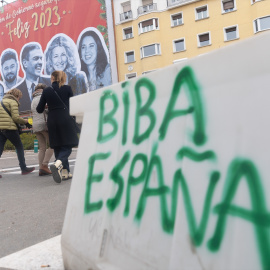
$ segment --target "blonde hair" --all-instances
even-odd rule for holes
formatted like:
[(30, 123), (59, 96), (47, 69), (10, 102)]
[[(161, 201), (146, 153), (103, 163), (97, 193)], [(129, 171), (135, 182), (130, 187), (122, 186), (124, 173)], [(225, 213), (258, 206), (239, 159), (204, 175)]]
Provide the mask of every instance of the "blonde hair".
[(14, 88), (10, 90), (5, 94), (11, 95), (19, 99), (23, 98), (22, 97), (22, 93), (19, 89), (15, 88)]
[(54, 81), (58, 82), (59, 86), (59, 88), (65, 84), (67, 77), (66, 73), (63, 71), (56, 71), (52, 72), (51, 76), (53, 80)]
[(41, 89), (43, 90), (47, 87), (46, 84), (40, 83), (38, 83), (35, 87), (35, 91)]

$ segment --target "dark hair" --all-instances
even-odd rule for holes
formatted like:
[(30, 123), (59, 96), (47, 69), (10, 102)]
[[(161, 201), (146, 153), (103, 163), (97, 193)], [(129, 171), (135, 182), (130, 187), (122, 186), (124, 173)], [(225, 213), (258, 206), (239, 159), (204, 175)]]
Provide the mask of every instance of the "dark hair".
[(29, 60), (29, 55), (30, 51), (37, 49), (41, 49), (41, 47), (37, 44), (28, 44), (30, 45), (26, 45), (23, 49), (21, 55), (21, 62), (24, 69), (23, 60)]
[(58, 83), (59, 84), (59, 88), (65, 84), (67, 77), (66, 73), (63, 71), (54, 71), (53, 73), (52, 71), (51, 77), (53, 77), (54, 81)]
[[(96, 69), (96, 73), (97, 77), (101, 77), (101, 76), (105, 69), (108, 64), (107, 56), (104, 49), (100, 39), (97, 33), (91, 30), (87, 31), (81, 36), (81, 38), (79, 44), (78, 50), (80, 58), (81, 60), (82, 58), (81, 51), (82, 43), (83, 39), (88, 36), (92, 36), (95, 41), (97, 46), (97, 50)], [(81, 70), (85, 72), (88, 77), (88, 72), (87, 65), (83, 62), (85, 61), (81, 61)]]
[(52, 52), (54, 48), (59, 47), (64, 47), (67, 54), (67, 60), (68, 58), (66, 69), (65, 67), (65, 72), (68, 73), (69, 73), (73, 76), (76, 73), (77, 69), (76, 64), (76, 60), (72, 51), (71, 47), (66, 38), (62, 36), (57, 36), (52, 42), (47, 50), (46, 55), (46, 72), (47, 74), (51, 74), (55, 69), (53, 68), (52, 59)]
[(8, 50), (10, 51), (5, 51), (1, 58), (1, 65), (5, 64), (3, 63), (6, 62), (7, 60), (14, 59), (17, 63), (17, 58), (15, 52)]

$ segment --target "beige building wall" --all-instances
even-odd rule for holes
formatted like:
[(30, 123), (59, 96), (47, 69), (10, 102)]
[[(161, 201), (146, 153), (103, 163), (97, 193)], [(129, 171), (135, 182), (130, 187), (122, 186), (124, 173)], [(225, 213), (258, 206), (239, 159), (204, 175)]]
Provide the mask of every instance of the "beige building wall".
[[(270, 29), (270, 0), (234, 0), (234, 10), (225, 13), (223, 9), (223, 2), (228, 0), (201, 0), (197, 1), (177, 0), (173, 1), (180, 3), (168, 8), (166, 0), (154, 0), (152, 4), (156, 4), (156, 10), (139, 15), (137, 13), (137, 8), (143, 6), (144, 1), (136, 0), (127, 1), (115, 0), (113, 2), (114, 9), (117, 62), (119, 81), (123, 81), (127, 79), (126, 75), (134, 75), (139, 76), (146, 72), (150, 72), (169, 65), (182, 59), (191, 58), (234, 43), (258, 34), (262, 31), (255, 33), (254, 26), (254, 20), (262, 17), (269, 16), (268, 25), (266, 30)], [(142, 58), (140, 50), (142, 46), (146, 46), (155, 43), (160, 44), (160, 55), (156, 55)], [(139, 23), (146, 20), (158, 18), (158, 29), (139, 34)], [(229, 28), (236, 27), (238, 33), (238, 37), (230, 41), (225, 40), (224, 28)], [(123, 14), (122, 6), (124, 2), (126, 3), (130, 2), (132, 17), (121, 21), (121, 14)], [(198, 46), (198, 35), (206, 33), (209, 33), (210, 41), (209, 45), (201, 47)], [(184, 39), (185, 46), (185, 50), (178, 52), (174, 52), (174, 40)], [(176, 26), (172, 26), (171, 15), (182, 13), (183, 24)], [(202, 19), (196, 19), (196, 9), (203, 7), (207, 9), (207, 17)], [(133, 37), (128, 39), (124, 39), (123, 29), (132, 27)], [(135, 62), (126, 63), (125, 56), (126, 52), (134, 52)]]

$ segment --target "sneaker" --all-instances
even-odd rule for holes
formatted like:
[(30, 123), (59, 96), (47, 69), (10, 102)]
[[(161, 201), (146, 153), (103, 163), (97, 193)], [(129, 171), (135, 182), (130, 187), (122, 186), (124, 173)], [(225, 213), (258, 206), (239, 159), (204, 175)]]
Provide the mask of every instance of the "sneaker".
[(35, 169), (35, 167), (27, 167), (21, 171), (21, 173), (22, 175), (26, 175), (34, 171)]
[(50, 166), (50, 169), (52, 173), (53, 178), (56, 183), (61, 183), (62, 179), (62, 167), (63, 169), (62, 162), (59, 160), (58, 159), (55, 163)]
[(2, 178), (2, 175), (0, 175), (0, 178)]
[(72, 178), (73, 175), (69, 172), (68, 171), (67, 169), (63, 169), (62, 172), (62, 180), (64, 181)]

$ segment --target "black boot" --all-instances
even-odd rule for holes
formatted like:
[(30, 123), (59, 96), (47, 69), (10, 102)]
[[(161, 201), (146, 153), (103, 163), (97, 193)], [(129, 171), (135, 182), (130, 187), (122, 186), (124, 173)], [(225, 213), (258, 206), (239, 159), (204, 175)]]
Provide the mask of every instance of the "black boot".
[(21, 171), (21, 173), (22, 175), (26, 175), (34, 171), (35, 169), (35, 167), (28, 167), (27, 169), (27, 167)]

